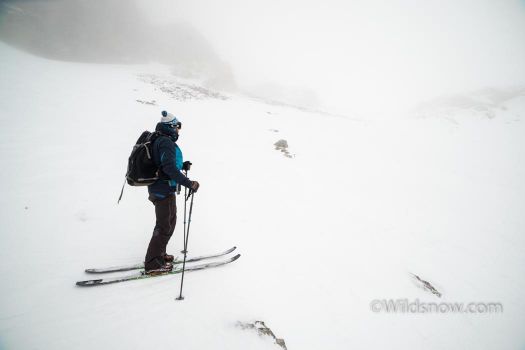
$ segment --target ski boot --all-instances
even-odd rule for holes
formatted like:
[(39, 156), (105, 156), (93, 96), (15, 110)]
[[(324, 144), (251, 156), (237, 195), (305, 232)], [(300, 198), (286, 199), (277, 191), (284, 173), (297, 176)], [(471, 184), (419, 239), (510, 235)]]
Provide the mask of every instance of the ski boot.
[(164, 265), (161, 266), (157, 268), (148, 270), (145, 271), (145, 274), (150, 275), (158, 275), (165, 274), (173, 270), (173, 264), (170, 262), (165, 262)]

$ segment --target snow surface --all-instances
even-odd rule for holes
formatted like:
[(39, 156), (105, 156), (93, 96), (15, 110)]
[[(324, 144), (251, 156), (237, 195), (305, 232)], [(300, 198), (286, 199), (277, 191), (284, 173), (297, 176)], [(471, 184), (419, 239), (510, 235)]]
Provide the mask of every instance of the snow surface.
[[(467, 116), (461, 120), (456, 110), (454, 121), (438, 117), (375, 122), (317, 114), (237, 96), (221, 99), (179, 101), (138, 77), (147, 73), (171, 78), (166, 67), (102, 65), (57, 62), (34, 57), (0, 44), (0, 119), (1, 253), (0, 349), (279, 349), (275, 345), (235, 326), (238, 321), (262, 320), (293, 349), (517, 349), (525, 346), (524, 257), (525, 104), (519, 95), (491, 118)], [(195, 204), (188, 250), (195, 255), (211, 253), (236, 245), (243, 257), (227, 267), (185, 275), (184, 302), (177, 302), (180, 275), (92, 288), (77, 288), (74, 281), (88, 279), (83, 269), (142, 261), (154, 222), (153, 206), (147, 201), (146, 189), (127, 187), (121, 205), (116, 204), (129, 152), (140, 131), (154, 128), (163, 108), (175, 113), (184, 122), (180, 142), (186, 158), (194, 163), (190, 177), (202, 183)], [(502, 302), (503, 314), (377, 314), (370, 311), (369, 302), (382, 298), (405, 298), (436, 302)], [(413, 285), (409, 272), (431, 281), (443, 295), (441, 299)], [(183, 244), (181, 219), (168, 249), (177, 253)], [(292, 159), (274, 149), (273, 143), (286, 139)], [(136, 102), (156, 100), (155, 106)]]

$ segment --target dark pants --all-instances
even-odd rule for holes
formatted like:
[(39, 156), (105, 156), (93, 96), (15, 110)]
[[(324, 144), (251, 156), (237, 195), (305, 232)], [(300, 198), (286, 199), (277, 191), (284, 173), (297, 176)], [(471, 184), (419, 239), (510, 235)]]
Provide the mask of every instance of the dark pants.
[(176, 198), (173, 193), (164, 199), (158, 199), (150, 195), (149, 200), (155, 205), (156, 223), (151, 240), (150, 241), (145, 259), (145, 269), (149, 270), (158, 268), (164, 265), (164, 256), (166, 253), (166, 247), (174, 231), (177, 218)]

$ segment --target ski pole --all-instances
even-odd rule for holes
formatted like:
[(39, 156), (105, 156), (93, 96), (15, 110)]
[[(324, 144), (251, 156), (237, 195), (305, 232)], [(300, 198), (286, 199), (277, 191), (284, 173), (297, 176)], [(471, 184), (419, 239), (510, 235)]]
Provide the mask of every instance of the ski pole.
[(189, 238), (189, 233), (191, 222), (192, 213), (194, 197), (194, 191), (190, 189), (189, 195), (191, 195), (190, 210), (189, 208), (188, 224), (185, 241), (184, 253), (184, 257), (182, 271), (181, 284), (180, 289), (180, 293), (179, 297), (176, 298), (176, 300), (184, 300), (184, 298), (182, 295), (184, 277), (185, 269), (185, 265), (187, 254), (187, 246)]
[[(184, 220), (183, 239), (183, 243), (184, 249), (180, 252), (187, 255), (186, 246), (186, 231), (187, 205), (187, 198), (188, 200), (187, 193), (187, 187), (184, 187), (184, 200), (185, 198), (184, 205)], [(188, 170), (185, 170), (185, 175), (187, 178), (188, 174)]]

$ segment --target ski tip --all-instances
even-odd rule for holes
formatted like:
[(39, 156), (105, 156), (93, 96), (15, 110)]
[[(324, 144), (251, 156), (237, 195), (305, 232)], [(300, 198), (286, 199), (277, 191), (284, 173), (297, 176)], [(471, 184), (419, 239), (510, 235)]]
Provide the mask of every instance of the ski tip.
[(95, 285), (100, 284), (101, 281), (102, 283), (102, 279), (95, 279), (97, 280), (92, 280), (80, 281), (76, 282), (76, 285), (79, 286), (91, 286)]
[(234, 257), (232, 257), (231, 261), (234, 261), (240, 258), (241, 254), (239, 254), (235, 255)]

